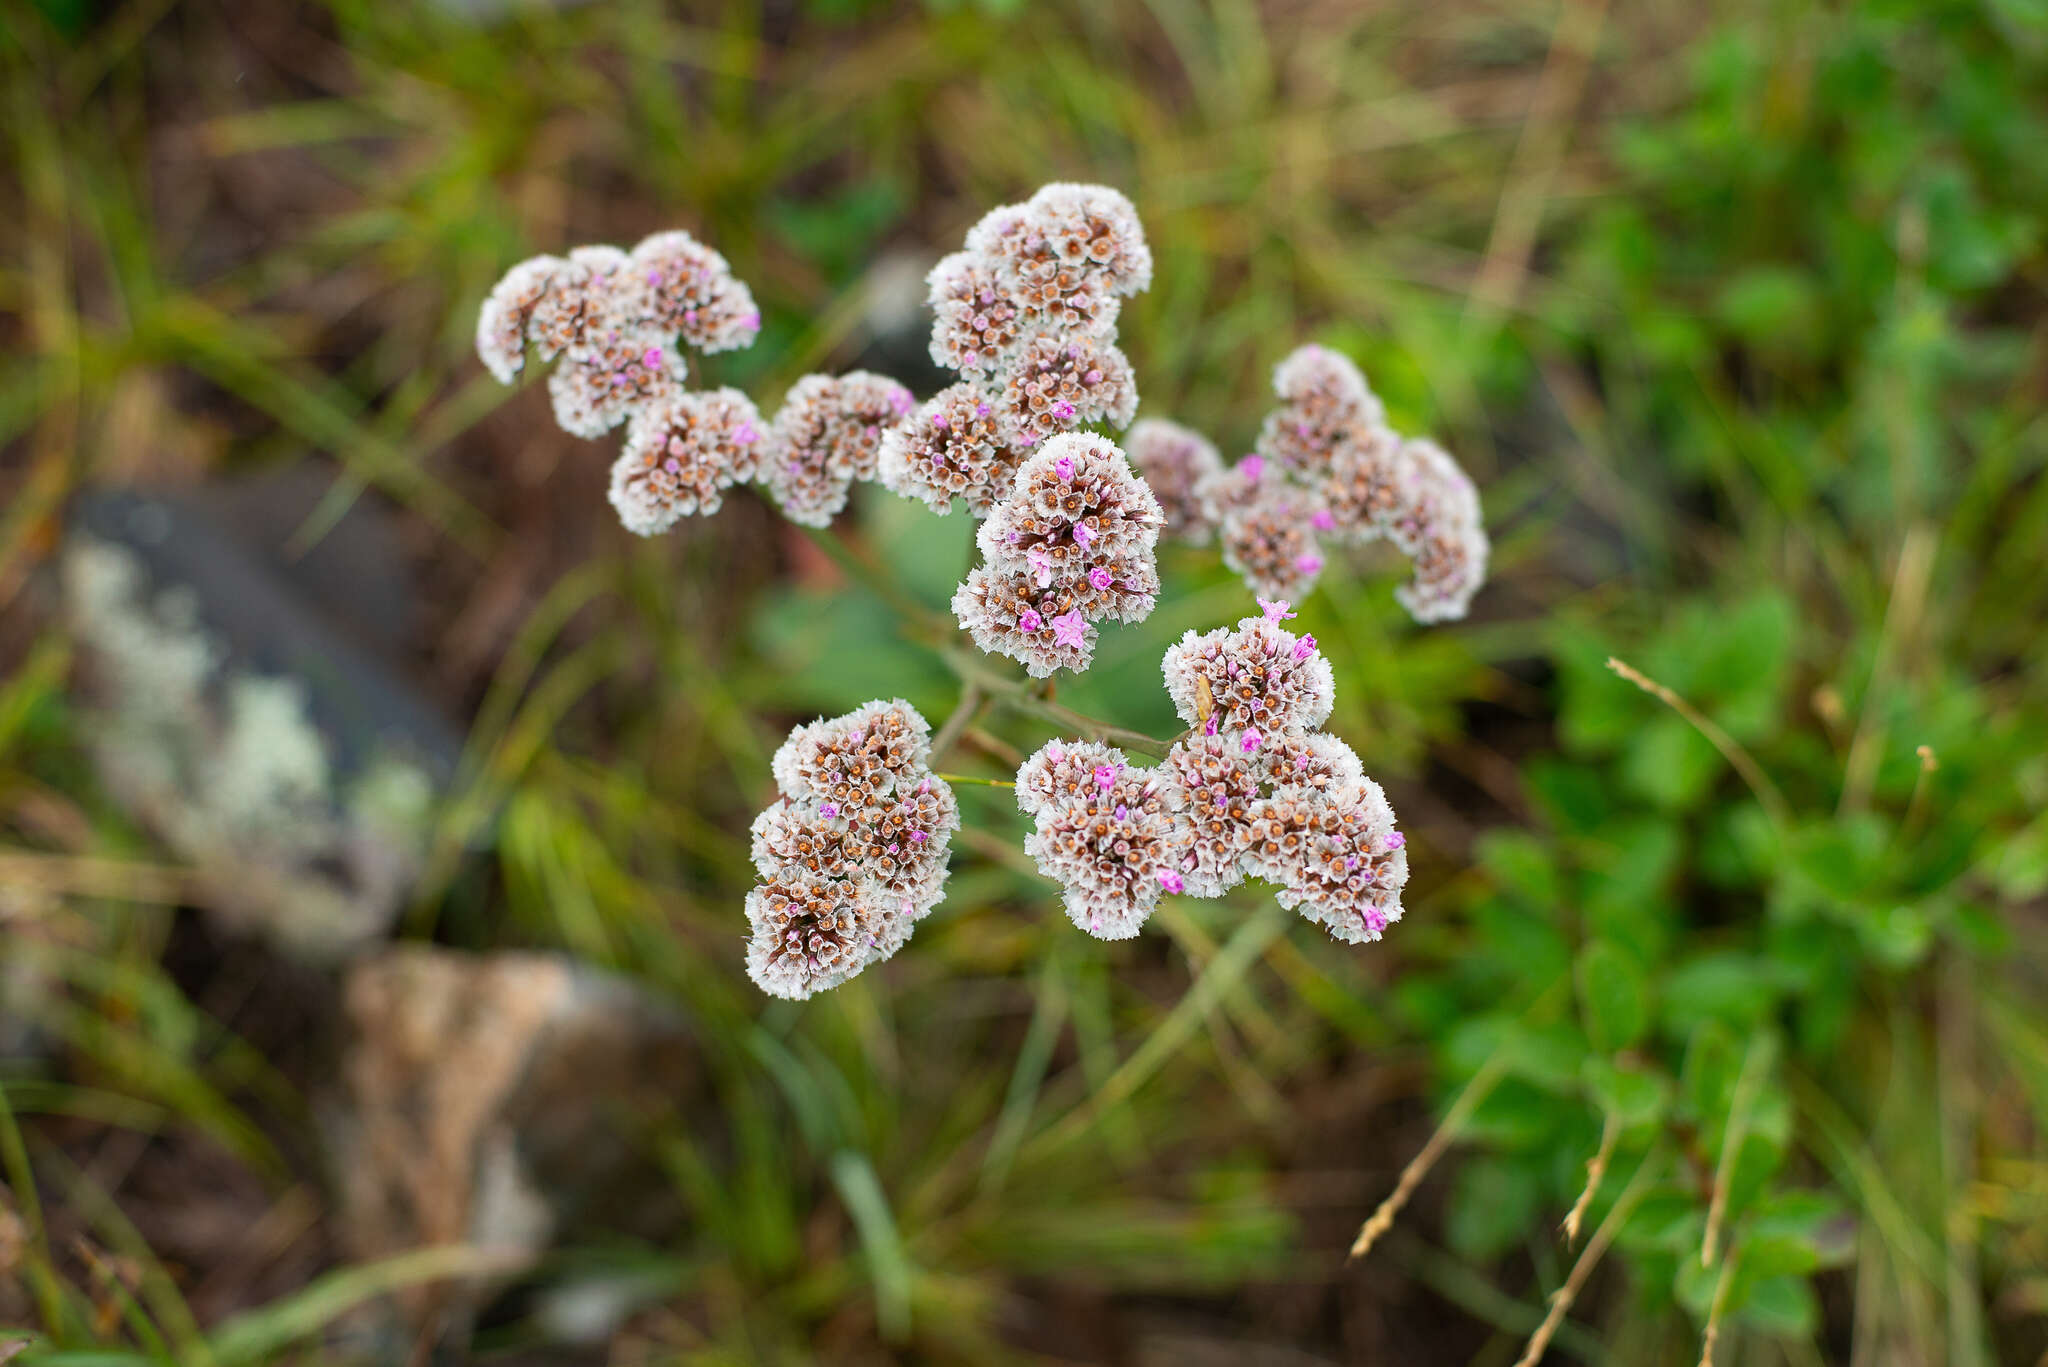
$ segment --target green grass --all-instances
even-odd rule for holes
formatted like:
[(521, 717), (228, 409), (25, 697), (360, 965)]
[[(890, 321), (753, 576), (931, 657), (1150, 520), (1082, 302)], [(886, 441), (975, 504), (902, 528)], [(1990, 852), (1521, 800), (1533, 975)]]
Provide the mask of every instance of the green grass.
[[(119, 816), (84, 764), (68, 643), (38, 610), (33, 579), (70, 490), (319, 455), (335, 481), (305, 540), (373, 491), (418, 529), (428, 672), (470, 724), (465, 760), (403, 933), (472, 948), (549, 947), (627, 974), (690, 1015), (708, 1090), (648, 1143), (687, 1223), (662, 1247), (591, 1237), (529, 1274), (536, 1287), (623, 1268), (646, 1295), (619, 1361), (744, 1362), (1101, 1360), (1169, 1321), (1228, 1345), (1287, 1341), (1332, 1361), (1513, 1361), (1588, 1243), (1558, 1236), (1596, 1152), (1611, 1149), (1583, 1229), (1598, 1230), (1634, 1172), (1649, 1173), (1549, 1350), (1554, 1360), (1696, 1363), (1711, 1319), (1718, 1362), (2034, 1362), (2048, 1347), (2048, 974), (2047, 432), (2042, 379), (2048, 305), (2048, 15), (2035, 3), (1265, 6), (1245, 3), (525, 7), (489, 30), (374, 0), (242, 9), (130, 0), (1, 8), (0, 339), (0, 964), (46, 986), (18, 1009), (59, 1045), (51, 1062), (0, 1060), (0, 1157), (21, 1242), (0, 1294), (42, 1363), (315, 1361), (320, 1329), (360, 1296), (447, 1272), (436, 1254), (351, 1266), (202, 1322), (185, 1302), (207, 1269), (165, 1263), (81, 1155), (113, 1140), (217, 1147), (276, 1203), (305, 1199), (310, 1099), (162, 959), (190, 881)], [(1389, 566), (1338, 566), (1301, 615), (1338, 667), (1339, 729), (1387, 785), (1417, 852), (1407, 919), (1368, 953), (1342, 949), (1258, 900), (1175, 905), (1135, 944), (1085, 942), (1017, 857), (1022, 826), (1002, 790), (962, 789), (971, 826), (944, 905), (897, 961), (799, 1009), (760, 998), (738, 962), (746, 823), (771, 789), (766, 760), (791, 722), (895, 693), (940, 718), (960, 685), (904, 606), (939, 607), (966, 557), (966, 530), (877, 497), (841, 527), (884, 585), (843, 577), (747, 499), (688, 534), (629, 547), (602, 504), (603, 451), (544, 428), (539, 395), (490, 385), (469, 351), (475, 306), (504, 266), (530, 252), (685, 225), (720, 247), (765, 305), (763, 342), (705, 370), (768, 399), (799, 372), (849, 361), (869, 268), (890, 246), (942, 251), (984, 210), (1056, 177), (1108, 181), (1137, 200), (1159, 267), (1123, 326), (1145, 403), (1240, 450), (1255, 430), (1272, 362), (1311, 338), (1356, 357), (1405, 429), (1434, 432), (1480, 479), (1498, 558), (1475, 622), (1419, 632), (1393, 607)], [(1167, 735), (1160, 647), (1250, 607), (1208, 554), (1165, 556), (1168, 595), (1058, 700), (1122, 726)], [(1384, 1243), (1347, 1269), (1351, 1236), (1478, 1073), (1487, 1081)], [(988, 726), (1026, 750), (1051, 732), (1043, 719), (999, 707)], [(1612, 655), (1671, 691), (1723, 741), (1605, 666)], [(534, 1342), (517, 1317), (485, 1332), (486, 1358)]]

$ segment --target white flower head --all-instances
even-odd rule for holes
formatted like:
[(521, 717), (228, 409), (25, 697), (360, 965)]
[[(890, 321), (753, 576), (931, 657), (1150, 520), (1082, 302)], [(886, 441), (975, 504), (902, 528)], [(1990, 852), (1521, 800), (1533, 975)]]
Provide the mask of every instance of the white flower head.
[(711, 391), (674, 391), (634, 412), (623, 452), (612, 468), (610, 499), (626, 528), (639, 535), (654, 535), (666, 530), (684, 516), (713, 514), (722, 504), (722, 490), (752, 478), (762, 438), (762, 421), (752, 402), (741, 392), (728, 388)]
[(911, 413), (914, 402), (908, 390), (889, 378), (858, 370), (841, 376), (809, 375), (796, 381), (771, 425), (760, 458), (760, 476), (787, 518), (804, 525), (825, 526), (846, 506), (853, 481), (874, 479), (885, 435)]
[(1212, 521), (1205, 513), (1199, 491), (1204, 481), (1221, 473), (1223, 468), (1216, 446), (1201, 435), (1176, 423), (1149, 417), (1134, 424), (1125, 437), (1125, 448), (1131, 463), (1159, 501), (1165, 519), (1162, 534), (1194, 544), (1206, 543), (1215, 529)]
[[(1041, 788), (1051, 773), (1061, 774), (1060, 790), (1036, 805), (1036, 829), (1026, 838), (1025, 849), (1045, 875), (1062, 886), (1066, 913), (1078, 928), (1105, 940), (1134, 937), (1166, 892), (1182, 890), (1191, 834), (1180, 814), (1184, 799), (1167, 772), (1130, 766), (1120, 752), (1110, 751), (1086, 776), (1068, 783), (1069, 762), (1045, 765), (1028, 780)], [(1020, 794), (1027, 780), (1020, 775)]]
[(1272, 737), (1305, 732), (1321, 725), (1334, 706), (1334, 675), (1311, 636), (1298, 636), (1278, 624), (1285, 619), (1286, 603), (1273, 603), (1266, 616), (1245, 618), (1236, 628), (1188, 633), (1165, 653), (1161, 666), (1167, 689), (1183, 722), (1208, 734), (1235, 736), (1252, 754)]
[(752, 825), (751, 854), (763, 882), (749, 898), (749, 971), (766, 992), (800, 998), (837, 984), (895, 953), (943, 895), (952, 834), (960, 827), (957, 801), (949, 786), (928, 770), (929, 727), (920, 714), (900, 700), (871, 702), (853, 713), (796, 728), (771, 762), (782, 795)]

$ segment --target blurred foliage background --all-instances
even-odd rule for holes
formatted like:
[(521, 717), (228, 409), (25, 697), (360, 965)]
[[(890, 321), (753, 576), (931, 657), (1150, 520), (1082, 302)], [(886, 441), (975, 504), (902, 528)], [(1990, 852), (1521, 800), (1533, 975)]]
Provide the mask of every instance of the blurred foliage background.
[[(327, 490), (306, 543), (355, 503), (396, 509), (417, 594), (405, 672), (466, 734), (399, 937), (464, 951), (551, 950), (628, 978), (689, 1023), (693, 1079), (630, 1132), (673, 1216), (651, 1233), (596, 1224), (499, 1282), (473, 1324), (393, 1359), (505, 1362), (1513, 1362), (1536, 1334), (1556, 1361), (2021, 1364), (2048, 1360), (2048, 551), (2048, 12), (2036, 0), (1348, 3), (1337, 0), (509, 5), (6, 0), (0, 253), (0, 967), (36, 978), (0, 1066), (0, 1317), (43, 1363), (350, 1361), (334, 1326), (376, 1296), (466, 1270), (432, 1256), (363, 1261), (335, 1236), (319, 1099), (333, 1081), (334, 973), (289, 968), (199, 918), (204, 891), (104, 793), (86, 762), (73, 647), (46, 583), (68, 501), (89, 487), (174, 487), (312, 458)], [(500, 390), (470, 351), (476, 305), (524, 255), (683, 225), (723, 250), (765, 306), (763, 341), (703, 370), (770, 403), (796, 374), (868, 358), (886, 300), (984, 211), (1056, 178), (1109, 182), (1137, 202), (1159, 269), (1122, 326), (1147, 414), (1177, 417), (1241, 451), (1267, 406), (1271, 363), (1309, 339), (1358, 359), (1404, 430), (1435, 433), (1481, 482), (1498, 558), (1471, 622), (1419, 631), (1391, 603), (1392, 564), (1335, 566), (1302, 613), (1338, 668), (1338, 730), (1386, 785), (1416, 853), (1406, 919), (1380, 946), (1342, 949), (1260, 900), (1173, 901), (1137, 942), (1086, 941), (1028, 867), (1007, 793), (971, 788), (948, 900), (894, 962), (802, 1007), (763, 1000), (740, 971), (746, 823), (773, 791), (766, 758), (791, 723), (898, 693), (938, 719), (959, 685), (893, 609), (749, 497), (651, 544), (620, 533), (602, 499), (610, 448), (559, 434), (534, 389)], [(1167, 595), (1060, 700), (1154, 735), (1172, 730), (1155, 663), (1168, 639), (1252, 608), (1210, 553), (1167, 555)], [(935, 607), (964, 568), (968, 528), (878, 496), (840, 524), (853, 550)], [(1426, 1144), (1434, 1161), (1387, 1235), (1348, 1263), (1353, 1234)], [(1050, 733), (1026, 717), (995, 715), (978, 773)], [(566, 1306), (605, 1308), (579, 1340)]]

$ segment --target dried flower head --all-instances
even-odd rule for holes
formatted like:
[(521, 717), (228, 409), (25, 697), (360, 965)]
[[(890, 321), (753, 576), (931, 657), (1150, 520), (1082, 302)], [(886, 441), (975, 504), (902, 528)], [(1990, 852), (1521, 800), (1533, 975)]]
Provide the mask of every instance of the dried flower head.
[(974, 251), (960, 251), (942, 258), (928, 276), (929, 302), (935, 313), (930, 348), (931, 358), (940, 366), (970, 374), (991, 372), (1018, 343), (1025, 327), (1022, 307), (1013, 294), (1016, 282), (997, 262)]
[(1264, 750), (1246, 752), (1239, 737), (1195, 734), (1175, 742), (1162, 766), (1185, 795), (1183, 818), (1189, 827), (1190, 851), (1182, 866), (1188, 894), (1205, 897), (1221, 896), (1243, 877), (1240, 862), (1250, 845), (1252, 813), (1263, 796), (1267, 767)]
[(1362, 778), (1332, 793), (1301, 786), (1282, 787), (1256, 808), (1246, 865), (1258, 876), (1280, 885), (1279, 902), (1326, 928), (1338, 941), (1357, 943), (1379, 939), (1385, 927), (1402, 916), (1400, 893), (1407, 880), (1405, 841), (1394, 825), (1394, 816), (1377, 784)]
[(1135, 411), (1136, 389), (1129, 362), (1113, 344), (1120, 297), (1146, 287), (1152, 262), (1135, 214), (1125, 196), (1104, 187), (1057, 184), (1045, 187), (1029, 202), (991, 210), (967, 235), (966, 248), (941, 260), (928, 278), (934, 316), (931, 355), (966, 379), (928, 404), (882, 454), (881, 477), (889, 487), (946, 513), (957, 494), (975, 516), (985, 517), (1009, 490), (1009, 475), (1029, 452), (1052, 437), (1097, 422), (1126, 427)]
[(1355, 364), (1341, 354), (1321, 346), (1309, 345), (1297, 349), (1276, 366), (1273, 389), (1283, 403), (1265, 417), (1257, 447), (1259, 454), (1287, 470), (1314, 477), (1327, 467), (1334, 451), (1361, 429), (1384, 425), (1384, 409)]
[(1027, 445), (1091, 423), (1106, 421), (1117, 428), (1128, 426), (1136, 410), (1137, 392), (1129, 362), (1113, 343), (1086, 333), (1039, 333), (1028, 338), (1008, 362), (997, 408), (1016, 444)]
[(1055, 740), (1046, 744), (1023, 763), (1016, 774), (1016, 800), (1024, 814), (1036, 816), (1051, 807), (1080, 801), (1087, 795), (1084, 790), (1099, 786), (1103, 775), (1113, 779), (1128, 762), (1123, 752), (1104, 743), (1088, 741), (1067, 742)]
[(1190, 832), (1178, 813), (1183, 799), (1167, 773), (1130, 766), (1121, 753), (1105, 747), (1084, 757), (1099, 761), (1082, 774), (1072, 748), (1053, 741), (1066, 757), (1055, 759), (1042, 750), (1020, 770), (1019, 802), (1035, 819), (1036, 829), (1026, 837), (1025, 848), (1044, 874), (1062, 886), (1066, 912), (1078, 928), (1105, 940), (1135, 936), (1165, 891), (1181, 891)]
[(988, 214), (969, 234), (967, 248), (1000, 259), (1025, 282), (1044, 280), (1064, 267), (1101, 281), (1112, 295), (1129, 296), (1149, 287), (1153, 268), (1152, 257), (1136, 213), (1127, 196), (1105, 186), (1053, 182), (1042, 187), (1023, 206), (1005, 206)]
[(1319, 731), (1275, 735), (1261, 748), (1256, 761), (1261, 781), (1269, 787), (1289, 786), (1325, 793), (1335, 793), (1364, 778), (1363, 770), (1356, 753), (1339, 737)]
[(1084, 578), (1090, 569), (1135, 558), (1150, 559), (1164, 518), (1158, 500), (1112, 441), (1088, 433), (1058, 436), (1019, 466), (1007, 495), (980, 529), (976, 540), (990, 564), (1024, 562), (1055, 579)]
[(1130, 462), (1158, 499), (1165, 518), (1163, 534), (1195, 544), (1205, 544), (1213, 532), (1213, 521), (1205, 514), (1199, 489), (1203, 482), (1223, 472), (1216, 446), (1196, 432), (1163, 419), (1146, 419), (1138, 421), (1124, 437)]
[(1093, 591), (1086, 581), (1054, 583), (1041, 588), (1030, 568), (981, 565), (970, 571), (950, 602), (954, 614), (982, 651), (1017, 659), (1033, 677), (1047, 677), (1060, 668), (1079, 673), (1088, 667), (1098, 632), (1081, 609), (1082, 596)]
[(910, 413), (914, 402), (908, 390), (889, 378), (857, 370), (842, 376), (808, 375), (796, 381), (771, 425), (760, 458), (760, 476), (788, 519), (805, 525), (825, 526), (845, 507), (853, 480), (874, 478), (884, 436)]
[(1282, 403), (1266, 416), (1255, 452), (1229, 469), (1210, 473), (1195, 485), (1202, 518), (1219, 527), (1224, 559), (1259, 595), (1298, 597), (1311, 590), (1326, 560), (1324, 539), (1353, 543), (1389, 538), (1416, 563), (1415, 579), (1395, 596), (1419, 622), (1461, 617), (1484, 578), (1488, 547), (1475, 490), (1454, 461), (1432, 442), (1402, 439), (1387, 426), (1383, 407), (1349, 359), (1325, 348), (1307, 345), (1290, 354), (1275, 370), (1274, 388)]
[(1309, 731), (1327, 719), (1334, 702), (1333, 672), (1310, 637), (1297, 636), (1277, 624), (1287, 604), (1275, 603), (1276, 615), (1245, 618), (1237, 627), (1200, 634), (1190, 631), (1166, 652), (1161, 664), (1166, 686), (1182, 721), (1208, 734), (1240, 737), (1240, 743), (1260, 737), (1249, 749), (1256, 751), (1272, 736)]
[(1401, 499), (1399, 488), (1403, 441), (1396, 433), (1381, 424), (1359, 429), (1334, 448), (1324, 475), (1316, 486), (1330, 515), (1331, 531), (1339, 538), (1356, 542), (1369, 541), (1383, 534), (1390, 518), (1399, 510)]
[(868, 965), (883, 942), (883, 917), (865, 901), (856, 885), (842, 880), (795, 877), (772, 879), (751, 890), (744, 906), (751, 933), (747, 953), (748, 974), (767, 994), (799, 1001), (848, 980)]
[(749, 897), (750, 971), (765, 991), (800, 998), (838, 983), (894, 953), (943, 894), (951, 835), (959, 826), (957, 802), (948, 785), (928, 771), (929, 729), (921, 715), (901, 700), (873, 702), (847, 715), (794, 729), (771, 765), (783, 794), (753, 823), (752, 857), (764, 883)]
[(1442, 448), (1427, 440), (1412, 439), (1402, 444), (1399, 483), (1400, 505), (1386, 520), (1387, 536), (1414, 562), (1414, 579), (1396, 591), (1396, 597), (1417, 621), (1426, 623), (1463, 617), (1484, 579), (1490, 546), (1483, 526), (1478, 494), (1469, 477)]
[(910, 775), (921, 775), (929, 759), (929, 726), (918, 711), (902, 700), (875, 701), (840, 717), (822, 720), (794, 729), (772, 759), (771, 768), (779, 788), (792, 796), (857, 804), (888, 795), (899, 781)]
[(982, 650), (1019, 659), (1031, 674), (1042, 677), (1059, 668), (1084, 669), (1092, 656), (1096, 622), (1106, 618), (1130, 622), (1150, 614), (1159, 590), (1154, 549), (1162, 516), (1156, 500), (1111, 441), (1087, 434), (1064, 434), (1019, 466), (1008, 496), (998, 504), (978, 533), (977, 543), (987, 563), (971, 572), (954, 597), (955, 614)]
[(964, 497), (975, 516), (985, 516), (1009, 487), (1025, 452), (1013, 447), (985, 391), (963, 382), (944, 389), (899, 424), (885, 431), (878, 457), (878, 477), (893, 493), (921, 499), (941, 514), (949, 512), (952, 498)]
[(751, 401), (737, 390), (728, 388), (711, 391), (672, 391), (633, 414), (624, 450), (612, 469), (610, 499), (627, 530), (646, 536), (662, 532), (684, 516), (714, 513), (722, 504), (722, 489), (753, 478), (761, 437), (761, 417)]
[(685, 231), (675, 230), (650, 235), (634, 247), (626, 271), (618, 278), (623, 310), (637, 323), (671, 340), (679, 335), (690, 346), (707, 354), (751, 346), (760, 331), (761, 316), (748, 286), (733, 274), (726, 258)]
[(1326, 562), (1317, 531), (1329, 522), (1329, 513), (1318, 495), (1297, 485), (1268, 480), (1260, 495), (1222, 515), (1219, 534), (1224, 564), (1241, 576), (1256, 595), (1293, 600), (1306, 596), (1313, 588)]
[(556, 421), (563, 430), (578, 437), (596, 438), (627, 420), (634, 411), (678, 391), (686, 365), (678, 351), (656, 340), (650, 332), (619, 326), (601, 315), (583, 339), (567, 347), (549, 380), (548, 388)]
[(515, 266), (498, 283), (480, 311), (477, 338), (479, 356), (497, 379), (509, 383), (523, 367), (525, 347), (531, 343), (543, 360), (564, 358), (549, 383), (557, 423), (574, 435), (598, 437), (641, 408), (679, 389), (687, 368), (676, 346), (678, 336), (700, 350), (715, 351), (751, 344), (761, 321), (747, 286), (733, 277), (723, 257), (680, 230), (651, 236), (629, 253), (607, 246), (580, 246), (565, 259), (542, 255)]

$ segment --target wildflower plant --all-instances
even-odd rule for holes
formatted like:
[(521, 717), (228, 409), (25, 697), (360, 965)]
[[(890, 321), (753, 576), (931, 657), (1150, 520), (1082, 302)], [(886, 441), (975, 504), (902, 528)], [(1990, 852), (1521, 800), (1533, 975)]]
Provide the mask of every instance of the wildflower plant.
[[(610, 496), (626, 529), (647, 536), (719, 509), (728, 488), (756, 482), (792, 523), (826, 529), (861, 481), (977, 520), (975, 558), (951, 603), (960, 628), (978, 650), (1024, 666), (1013, 696), (1043, 703), (1055, 672), (1088, 670), (1102, 625), (1146, 619), (1162, 593), (1154, 552), (1162, 532), (1196, 545), (1211, 540), (1260, 595), (1260, 611), (1232, 628), (1188, 633), (1161, 660), (1164, 685), (1187, 730), (1139, 766), (1098, 722), (1091, 737), (1049, 742), (1016, 770), (1016, 803), (1035, 825), (1024, 847), (1080, 929), (1107, 940), (1135, 936), (1165, 895), (1220, 897), (1252, 877), (1342, 943), (1372, 942), (1401, 917), (1408, 858), (1389, 803), (1347, 744), (1320, 729), (1335, 705), (1332, 671), (1313, 637), (1288, 631), (1289, 596), (1309, 590), (1325, 562), (1321, 541), (1393, 540), (1417, 565), (1402, 600), (1420, 621), (1461, 616), (1484, 570), (1487, 549), (1472, 485), (1438, 447), (1395, 436), (1359, 370), (1335, 351), (1306, 346), (1282, 361), (1255, 452), (1228, 468), (1202, 435), (1158, 418), (1130, 430), (1129, 455), (1106, 433), (1130, 426), (1138, 402), (1133, 368), (1115, 344), (1121, 301), (1149, 285), (1152, 255), (1131, 202), (1107, 187), (1055, 183), (986, 215), (929, 275), (932, 357), (960, 378), (921, 404), (896, 380), (865, 372), (799, 378), (770, 421), (737, 389), (690, 390), (682, 351), (750, 345), (760, 323), (751, 292), (718, 254), (681, 231), (655, 235), (630, 251), (592, 246), (519, 264), (495, 288), (478, 321), (478, 352), (500, 380), (517, 377), (528, 349), (559, 364), (549, 384), (561, 426), (589, 437), (626, 425)], [(767, 993), (803, 999), (894, 955), (942, 897), (958, 807), (949, 785), (928, 767), (975, 715), (978, 683), (934, 743), (926, 720), (901, 700), (796, 728), (773, 761), (778, 796), (753, 825), (752, 856), (760, 881), (746, 901), (748, 972)]]

